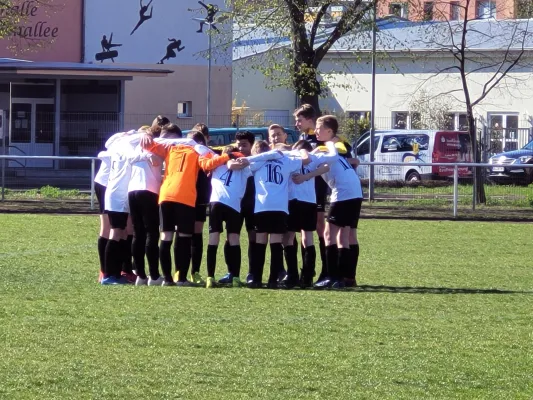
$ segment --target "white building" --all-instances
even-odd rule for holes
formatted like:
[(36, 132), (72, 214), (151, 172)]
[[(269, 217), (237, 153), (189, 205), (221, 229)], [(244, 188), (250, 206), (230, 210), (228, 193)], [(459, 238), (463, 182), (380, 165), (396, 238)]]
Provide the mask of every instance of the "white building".
[[(459, 129), (465, 125), (465, 108), (460, 76), (454, 66), (454, 57), (446, 48), (460, 42), (461, 29), (452, 22), (413, 22), (384, 20), (379, 23), (379, 31), (377, 35), (376, 106), (376, 128), (412, 127), (414, 120), (412, 100), (422, 90), (431, 95), (447, 93), (445, 97), (441, 96), (439, 102), (444, 103), (454, 118), (450, 128)], [(471, 98), (475, 100), (482, 95), (484, 84), (491, 81), (508, 52), (514, 58), (523, 48), (524, 52), (520, 63), (474, 109), (481, 126), (501, 130), (511, 144), (508, 149), (520, 147), (529, 141), (529, 134), (533, 117), (533, 80), (530, 75), (533, 62), (533, 21), (521, 20), (498, 21), (490, 20), (469, 22), (467, 38), (468, 57), (476, 61), (468, 64), (469, 74), (468, 78)], [(321, 101), (321, 111), (347, 114), (356, 117), (367, 115), (371, 109), (371, 32), (360, 32), (345, 37), (339, 40), (320, 65), (321, 76), (327, 83), (329, 93)], [(265, 111), (265, 119), (269, 115), (285, 116), (284, 124), (292, 124), (292, 112), (298, 103), (293, 91), (286, 89), (266, 89), (273, 84), (268, 79), (251, 69), (250, 65), (258, 60), (257, 55), (290, 44), (287, 38), (271, 39), (263, 33), (261, 37), (241, 41), (234, 47), (233, 92), (238, 105), (244, 101), (250, 109)]]

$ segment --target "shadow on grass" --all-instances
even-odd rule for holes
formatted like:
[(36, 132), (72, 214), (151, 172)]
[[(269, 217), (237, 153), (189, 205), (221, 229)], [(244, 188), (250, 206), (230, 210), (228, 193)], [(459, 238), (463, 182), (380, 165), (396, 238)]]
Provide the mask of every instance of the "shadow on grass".
[(433, 294), (506, 294), (504, 295), (513, 294), (524, 294), (533, 295), (533, 291), (518, 291), (512, 290), (490, 289), (468, 288), (429, 287), (394, 286), (376, 285), (361, 285), (356, 288), (345, 290), (350, 292), (354, 291), (359, 292), (372, 292), (395, 293)]

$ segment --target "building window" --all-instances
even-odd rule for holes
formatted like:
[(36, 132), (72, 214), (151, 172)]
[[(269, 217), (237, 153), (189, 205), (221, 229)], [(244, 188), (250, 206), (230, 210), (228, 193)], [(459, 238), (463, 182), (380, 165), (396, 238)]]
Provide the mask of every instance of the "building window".
[(496, 18), (496, 0), (485, 0), (481, 1), (478, 1), (477, 6), (477, 18), (482, 19), (492, 18)]
[(359, 120), (370, 119), (370, 115), (371, 115), (370, 111), (348, 111), (347, 114), (348, 118), (353, 119), (357, 121)]
[(391, 3), (389, 6), (389, 14), (396, 16), (401, 18), (408, 19), (408, 4), (406, 3)]
[(445, 127), (444, 125), (442, 129), (457, 131), (468, 131), (468, 127), (467, 114), (460, 112), (453, 112), (455, 113), (450, 113), (446, 115)]
[(434, 3), (432, 2), (424, 2), (423, 11), (423, 18), (425, 21), (429, 21), (433, 20), (433, 13)]
[(460, 3), (457, 1), (452, 1), (450, 4), (450, 20), (451, 20), (455, 21), (460, 19), (461, 17), (461, 10)]
[(489, 114), (489, 140), (490, 152), (495, 154), (504, 151), (510, 151), (519, 149), (518, 142), (518, 120), (519, 116), (517, 112), (512, 114)]
[(415, 112), (400, 111), (398, 112), (392, 112), (392, 129), (420, 129), (421, 117), (419, 113)]
[(192, 117), (192, 102), (188, 101), (184, 101), (186, 102), (178, 102), (177, 109), (177, 118), (188, 118)]

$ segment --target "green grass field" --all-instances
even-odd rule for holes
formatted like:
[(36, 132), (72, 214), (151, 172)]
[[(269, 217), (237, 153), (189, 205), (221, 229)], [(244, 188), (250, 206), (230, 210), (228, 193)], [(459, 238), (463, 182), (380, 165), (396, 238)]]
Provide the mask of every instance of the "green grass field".
[[(531, 399), (533, 395), (533, 331), (532, 327), (533, 275), (531, 253), (532, 228), (530, 224), (362, 220), (360, 226), (361, 256), (358, 280), (362, 287), (352, 291), (270, 291), (266, 290), (141, 287), (101, 287), (96, 282), (98, 264), (95, 247), (99, 218), (91, 216), (18, 215), (0, 215), (0, 266), (3, 278), (0, 283), (0, 399), (257, 399)], [(226, 270), (220, 261), (219, 272)]]

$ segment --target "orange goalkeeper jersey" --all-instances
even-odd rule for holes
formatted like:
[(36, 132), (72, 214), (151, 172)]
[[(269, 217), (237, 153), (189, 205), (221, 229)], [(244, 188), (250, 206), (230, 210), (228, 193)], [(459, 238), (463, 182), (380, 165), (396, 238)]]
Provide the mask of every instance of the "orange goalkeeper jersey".
[(206, 171), (210, 171), (227, 162), (229, 159), (229, 155), (223, 155), (215, 158), (212, 154), (205, 156), (200, 156), (191, 146), (177, 145), (169, 147), (158, 143), (154, 143), (146, 150), (165, 159), (166, 168), (159, 196), (159, 204), (165, 201), (175, 202), (194, 207), (197, 195), (196, 188), (196, 182), (198, 173), (200, 168)]

